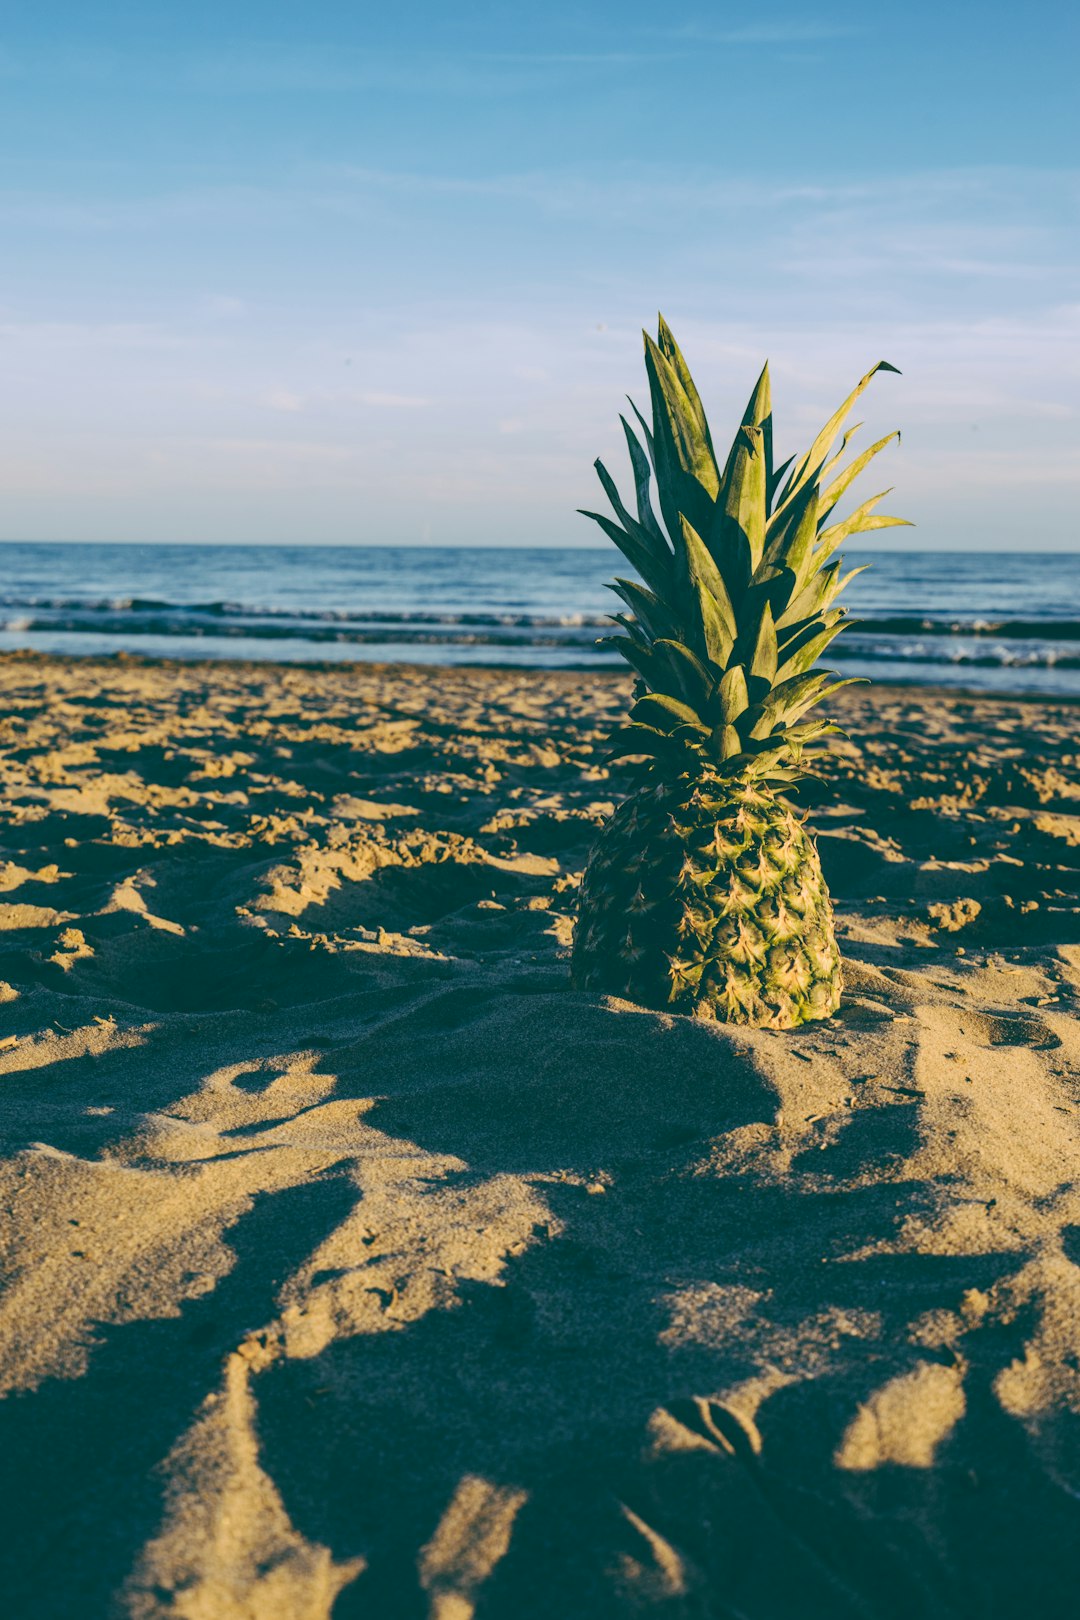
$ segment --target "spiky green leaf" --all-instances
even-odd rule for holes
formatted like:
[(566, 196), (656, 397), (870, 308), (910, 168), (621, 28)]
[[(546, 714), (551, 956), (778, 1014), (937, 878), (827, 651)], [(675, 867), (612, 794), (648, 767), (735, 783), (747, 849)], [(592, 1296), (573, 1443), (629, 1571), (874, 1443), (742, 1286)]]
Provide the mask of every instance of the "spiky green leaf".
[(651, 495), (652, 470), (649, 458), (629, 424), (624, 416), (620, 417), (632, 465), (639, 525), (658, 542), (665, 553), (668, 549), (667, 542), (658, 523), (652, 506)]
[(807, 480), (815, 477), (820, 471), (851, 408), (878, 372), (883, 371), (899, 374), (899, 369), (884, 361), (879, 361), (860, 381), (844, 402), (829, 420), (815, 439), (809, 450), (797, 462), (783, 494), (782, 504), (786, 504), (799, 490)]
[(703, 405), (684, 358), (662, 313), (658, 318), (658, 346), (674, 371), (693, 414), (700, 438), (715, 463), (710, 432)]
[(618, 729), (611, 738), (607, 756), (610, 761), (633, 755), (651, 756), (678, 767), (688, 762), (692, 756), (685, 745), (665, 732), (641, 723), (629, 722)]
[(631, 711), (631, 719), (651, 725), (670, 734), (678, 727), (685, 726), (705, 732), (709, 729), (702, 724), (700, 715), (687, 704), (664, 693), (650, 693), (637, 700)]
[(720, 560), (730, 566), (740, 549), (736, 535), (744, 536), (752, 574), (758, 568), (765, 542), (768, 492), (771, 470), (772, 438), (771, 398), (768, 366), (763, 369), (744, 413), (726, 462), (717, 499), (718, 515), (723, 514), (714, 532)]
[(815, 556), (823, 563), (852, 534), (869, 532), (895, 526), (913, 526), (910, 520), (875, 513), (871, 509), (891, 491), (886, 490), (870, 498), (847, 518), (826, 528), (821, 532)]
[(877, 455), (895, 440), (900, 441), (900, 431), (894, 431), (876, 442), (857, 457), (822, 490), (820, 497), (820, 510), (823, 517), (829, 514), (853, 482)]
[(725, 672), (720, 682), (717, 694), (721, 725), (733, 725), (747, 709), (750, 701), (745, 670), (741, 664), (732, 664)]
[(777, 673), (778, 647), (775, 626), (770, 606), (766, 601), (752, 642), (748, 647), (749, 656), (743, 659), (748, 672), (748, 687), (752, 700), (757, 701), (762, 691), (771, 688)]
[(643, 333), (653, 413), (653, 434), (655, 450), (658, 456), (663, 448), (682, 472), (692, 475), (711, 498), (715, 499), (719, 484), (719, 474), (697, 395), (691, 402), (673, 365), (648, 335)]
[[(809, 671), (844, 627), (842, 610), (837, 610), (834, 623), (826, 622), (820, 630), (806, 634), (806, 638), (796, 637), (794, 643), (784, 648), (778, 667), (778, 673), (785, 678)], [(834, 617), (831, 613), (826, 619)]]
[(651, 546), (646, 546), (634, 535), (623, 529), (607, 516), (584, 509), (579, 509), (580, 514), (597, 523), (618, 548), (650, 588), (662, 598), (670, 588), (670, 571), (667, 565), (660, 565)]
[(668, 610), (655, 594), (636, 582), (617, 577), (607, 588), (611, 590), (623, 600), (652, 640), (662, 637), (677, 634), (677, 629)]
[(698, 533), (684, 517), (680, 517), (678, 557), (677, 568), (688, 589), (687, 595), (695, 610), (692, 625), (700, 652), (719, 666), (725, 664), (736, 637), (736, 619), (724, 580), (712, 557)]
[(654, 643), (653, 651), (657, 662), (657, 669), (664, 672), (663, 678), (658, 678), (656, 683), (660, 689), (668, 691), (674, 696), (683, 697), (697, 713), (705, 713), (715, 687), (714, 677), (708, 669), (685, 644), (679, 641), (662, 638)]

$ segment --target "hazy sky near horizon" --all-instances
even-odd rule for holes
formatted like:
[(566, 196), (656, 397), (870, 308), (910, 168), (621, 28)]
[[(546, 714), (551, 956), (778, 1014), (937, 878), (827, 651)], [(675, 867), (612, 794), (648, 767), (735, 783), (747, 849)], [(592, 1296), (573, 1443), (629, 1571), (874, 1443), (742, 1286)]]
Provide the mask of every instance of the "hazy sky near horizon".
[(898, 487), (888, 506), (918, 521), (887, 544), (1080, 548), (1080, 318), (1075, 9), (1063, 3), (910, 4), (887, 8), (603, 3), (583, 5), (327, 3), (37, 4), (0, 27), (0, 538), (399, 543), (596, 543), (601, 537), (573, 509), (603, 502), (590, 465), (598, 453), (623, 475), (617, 416), (626, 392), (645, 398), (640, 331), (663, 308), (694, 369), (718, 439), (728, 440), (763, 359), (771, 357), (780, 453), (799, 448), (869, 364), (884, 356), (905, 374), (878, 378), (865, 411), (867, 430), (905, 429), (883, 480)]

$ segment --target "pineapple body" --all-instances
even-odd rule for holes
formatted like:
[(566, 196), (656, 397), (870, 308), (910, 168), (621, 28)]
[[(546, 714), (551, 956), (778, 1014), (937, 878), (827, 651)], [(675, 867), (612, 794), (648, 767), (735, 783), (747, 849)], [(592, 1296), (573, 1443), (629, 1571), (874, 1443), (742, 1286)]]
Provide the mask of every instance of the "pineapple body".
[(841, 971), (830, 902), (814, 840), (789, 805), (766, 786), (707, 774), (644, 787), (621, 805), (599, 833), (582, 883), (572, 965), (575, 986), (622, 996), (641, 1004), (738, 1024), (786, 1029), (834, 1014), (840, 1003)]
[(633, 511), (602, 463), (594, 464), (615, 517), (587, 512), (628, 560), (637, 578), (616, 578), (611, 586), (626, 610), (611, 615), (622, 632), (607, 639), (636, 675), (630, 715), (612, 740), (610, 758), (637, 758), (649, 782), (616, 811), (599, 836), (582, 883), (572, 967), (575, 985), (726, 1022), (786, 1029), (834, 1014), (840, 1002), (841, 973), (828, 894), (814, 842), (784, 796), (807, 772), (807, 754), (838, 727), (808, 713), (849, 682), (817, 664), (845, 625), (838, 597), (858, 568), (843, 574), (838, 549), (848, 537), (903, 522), (876, 511), (884, 491), (839, 518), (837, 510), (855, 479), (897, 435), (889, 434), (841, 466), (854, 429), (841, 432), (851, 409), (878, 372), (897, 369), (882, 360), (864, 376), (803, 454), (775, 467), (768, 367), (762, 371), (726, 459), (718, 458), (699, 394), (667, 323), (660, 319), (657, 342), (644, 336), (653, 424), (634, 408), (641, 435), (623, 418), (633, 477)]

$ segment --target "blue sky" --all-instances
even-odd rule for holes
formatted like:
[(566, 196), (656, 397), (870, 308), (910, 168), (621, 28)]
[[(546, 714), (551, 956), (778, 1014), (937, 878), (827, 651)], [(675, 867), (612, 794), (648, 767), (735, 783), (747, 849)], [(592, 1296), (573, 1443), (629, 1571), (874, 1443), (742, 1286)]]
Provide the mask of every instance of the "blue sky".
[(597, 504), (591, 462), (598, 452), (621, 469), (616, 417), (625, 392), (644, 395), (639, 330), (663, 308), (696, 374), (718, 438), (728, 438), (765, 355), (772, 361), (779, 447), (796, 450), (870, 363), (884, 356), (905, 374), (879, 378), (866, 411), (867, 430), (905, 429), (886, 476), (899, 487), (890, 504), (919, 523), (898, 537), (912, 546), (1080, 547), (1080, 304), (1074, 7), (913, 3), (886, 8), (605, 3), (571, 7), (444, 3), (99, 5), (38, 3), (0, 26), (0, 538), (407, 543), (597, 543), (575, 507)]

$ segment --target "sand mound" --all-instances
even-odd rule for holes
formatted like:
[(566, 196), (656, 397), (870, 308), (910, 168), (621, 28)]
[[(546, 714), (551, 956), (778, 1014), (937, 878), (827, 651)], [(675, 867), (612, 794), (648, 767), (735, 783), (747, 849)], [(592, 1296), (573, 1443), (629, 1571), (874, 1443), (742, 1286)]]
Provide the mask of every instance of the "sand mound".
[(18, 1616), (279, 1620), (636, 1616), (979, 1618), (1071, 1614), (1080, 1489), (1080, 1025), (1080, 774), (1073, 709), (892, 690), (847, 696), (844, 742), (809, 797), (838, 911), (849, 989), (839, 1018), (793, 1035), (731, 1031), (567, 989), (575, 886), (594, 830), (627, 784), (602, 766), (602, 741), (626, 697), (620, 680), (528, 673), (75, 663), (1, 660), (0, 1059), (4, 1097), (2, 1354), (6, 1612)]

